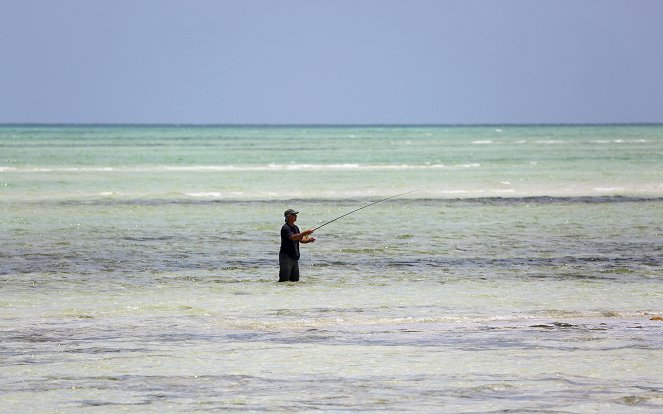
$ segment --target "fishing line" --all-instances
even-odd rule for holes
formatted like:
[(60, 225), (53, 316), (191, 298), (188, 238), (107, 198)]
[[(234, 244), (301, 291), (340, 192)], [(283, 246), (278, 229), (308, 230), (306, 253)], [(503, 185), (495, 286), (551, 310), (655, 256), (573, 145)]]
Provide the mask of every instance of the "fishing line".
[[(392, 196), (373, 202), (351, 211), (322, 224), (313, 229), (314, 231), (320, 228), (349, 215), (353, 213), (363, 209), (382, 202), (391, 199), (419, 191), (420, 190), (414, 190), (402, 193)], [(309, 277), (311, 277), (313, 266), (313, 261), (312, 252), (310, 252)]]
[(358, 211), (384, 201), (412, 193), (419, 191), (420, 190), (414, 190), (410, 191), (399, 194), (382, 199), (371, 203), (351, 211), (338, 217), (323, 224), (313, 229), (313, 231), (314, 231), (331, 223), (351, 214)]

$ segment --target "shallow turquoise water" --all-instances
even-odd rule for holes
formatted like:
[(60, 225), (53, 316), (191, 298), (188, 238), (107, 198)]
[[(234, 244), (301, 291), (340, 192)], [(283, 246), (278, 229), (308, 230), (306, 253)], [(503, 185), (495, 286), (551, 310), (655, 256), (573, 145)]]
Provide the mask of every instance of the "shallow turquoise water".
[[(1, 411), (43, 412), (114, 411), (156, 412), (241, 411), (404, 412), (496, 412), (504, 410), (558, 412), (659, 412), (663, 406), (662, 323), (651, 318), (662, 314), (663, 127), (652, 126), (534, 127), (4, 127), (0, 128), (0, 296)], [(364, 209), (316, 232), (317, 242), (302, 249), (302, 283), (276, 284), (278, 239), (283, 209), (298, 208), (300, 228), (313, 227), (378, 199), (416, 188), (417, 192)]]

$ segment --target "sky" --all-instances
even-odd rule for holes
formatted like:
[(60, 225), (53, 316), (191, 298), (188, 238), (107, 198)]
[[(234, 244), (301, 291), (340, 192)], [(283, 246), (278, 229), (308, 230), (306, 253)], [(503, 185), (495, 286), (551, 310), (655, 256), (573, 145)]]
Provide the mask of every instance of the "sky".
[(488, 124), (521, 123), (663, 123), (663, 0), (189, 0), (0, 0), (0, 123), (309, 124)]

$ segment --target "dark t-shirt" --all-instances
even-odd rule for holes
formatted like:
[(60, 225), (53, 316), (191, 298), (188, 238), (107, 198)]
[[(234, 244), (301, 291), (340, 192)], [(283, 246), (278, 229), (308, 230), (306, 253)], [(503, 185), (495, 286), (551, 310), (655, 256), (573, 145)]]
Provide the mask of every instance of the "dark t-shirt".
[(299, 229), (296, 225), (290, 226), (286, 223), (281, 227), (281, 243), (280, 252), (285, 254), (291, 258), (297, 260), (300, 258), (299, 245), (299, 241), (294, 241), (290, 239), (291, 236), (300, 233)]

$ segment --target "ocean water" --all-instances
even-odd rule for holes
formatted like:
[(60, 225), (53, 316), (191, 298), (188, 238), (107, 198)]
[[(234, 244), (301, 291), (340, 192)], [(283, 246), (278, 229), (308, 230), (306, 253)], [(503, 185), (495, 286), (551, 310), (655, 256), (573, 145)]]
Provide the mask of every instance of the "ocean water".
[[(183, 412), (413, 412), (486, 413), (509, 412), (604, 413), (663, 412), (663, 296), (663, 126), (295, 126), (4, 126), (0, 131), (0, 412)], [(418, 191), (361, 210), (316, 231), (317, 242), (302, 246), (300, 283), (277, 283), (279, 234), (284, 209), (297, 208), (300, 228), (314, 227), (373, 201), (414, 189)]]

